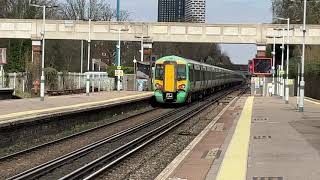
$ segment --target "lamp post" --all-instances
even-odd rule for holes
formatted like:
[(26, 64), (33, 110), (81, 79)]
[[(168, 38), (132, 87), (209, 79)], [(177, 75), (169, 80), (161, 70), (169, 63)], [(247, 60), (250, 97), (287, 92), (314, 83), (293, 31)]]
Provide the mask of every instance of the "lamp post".
[(88, 28), (88, 45), (87, 60), (87, 71), (88, 73), (86, 77), (86, 95), (89, 96), (90, 90), (90, 77), (89, 73), (90, 69), (90, 62), (91, 46), (91, 19), (89, 19)]
[(273, 58), (273, 62), (272, 69), (273, 73), (272, 86), (273, 90), (272, 92), (274, 96), (275, 94), (275, 67), (276, 51), (276, 38), (281, 38), (281, 36), (275, 36), (275, 34), (272, 36), (267, 36), (267, 38), (273, 38), (273, 53), (272, 51)]
[(283, 89), (284, 91), (283, 84), (283, 72), (284, 56), (284, 31), (285, 29), (283, 28), (281, 29), (275, 29), (273, 30), (281, 31), (282, 33), (282, 40), (281, 51), (282, 49), (281, 58), (281, 62), (279, 74), (280, 77), (279, 78), (280, 83), (279, 94), (280, 98), (283, 98)]
[(300, 66), (301, 62), (298, 63), (298, 68), (297, 81), (298, 85), (297, 86), (297, 109), (299, 109), (299, 104), (300, 90), (300, 69), (301, 67)]
[(42, 30), (41, 34), (42, 38), (42, 51), (41, 68), (41, 73), (40, 94), (40, 100), (43, 101), (44, 101), (45, 89), (45, 76), (44, 72), (45, 58), (45, 24), (46, 12), (46, 8), (54, 8), (58, 6), (54, 6), (48, 5), (49, 6), (43, 5), (31, 4), (31, 1), (29, 1), (29, 5), (34, 7), (41, 8), (42, 8), (43, 14)]
[(281, 63), (280, 78), (280, 97), (282, 98), (284, 97), (284, 93), (283, 89), (284, 91), (283, 82), (283, 76), (284, 60), (284, 29), (282, 29), (282, 41), (281, 52), (282, 50), (281, 55)]
[(136, 81), (137, 77), (135, 76), (137, 76), (136, 71), (137, 71), (136, 67), (137, 69), (136, 65), (137, 61), (135, 57), (134, 58), (133, 62), (134, 64), (134, 76), (135, 74), (134, 81), (134, 90), (135, 92), (137, 88), (136, 87)]
[(117, 17), (117, 21), (120, 21), (120, 0), (117, 0), (117, 12), (116, 10)]
[(146, 38), (150, 38), (150, 36), (135, 36), (135, 38), (140, 39), (141, 39), (141, 51), (140, 49), (141, 53), (140, 51), (141, 55), (141, 62), (145, 61), (144, 60), (144, 45), (143, 47), (144, 43), (144, 39)]
[[(124, 32), (130, 30), (128, 29), (110, 29), (110, 30), (119, 32), (118, 33), (118, 45), (116, 46), (117, 48), (117, 66), (121, 68), (121, 32)], [(117, 80), (117, 91), (120, 91), (120, 78), (121, 78), (119, 74), (118, 73)]]
[(285, 76), (286, 74), (285, 87), (285, 96), (284, 94), (285, 103), (288, 104), (289, 102), (289, 87), (288, 83), (289, 79), (288, 76), (289, 78), (289, 52), (290, 30), (290, 18), (286, 18), (276, 17), (273, 19), (286, 20), (287, 22), (287, 57), (286, 68), (286, 72)]
[(300, 90), (300, 96), (299, 107), (299, 111), (302, 112), (304, 111), (304, 90), (305, 86), (304, 75), (304, 69), (305, 53), (306, 35), (306, 16), (307, 0), (304, 0), (304, 4), (303, 21), (303, 41), (302, 50), (301, 67), (301, 73)]

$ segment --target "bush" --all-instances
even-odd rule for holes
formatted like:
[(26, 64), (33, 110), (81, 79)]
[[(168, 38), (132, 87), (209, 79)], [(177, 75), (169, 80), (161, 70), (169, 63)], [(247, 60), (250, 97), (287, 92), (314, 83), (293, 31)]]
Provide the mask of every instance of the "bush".
[(46, 85), (50, 90), (55, 89), (56, 89), (57, 85), (58, 77), (58, 71), (56, 69), (49, 67), (44, 69), (46, 80)]

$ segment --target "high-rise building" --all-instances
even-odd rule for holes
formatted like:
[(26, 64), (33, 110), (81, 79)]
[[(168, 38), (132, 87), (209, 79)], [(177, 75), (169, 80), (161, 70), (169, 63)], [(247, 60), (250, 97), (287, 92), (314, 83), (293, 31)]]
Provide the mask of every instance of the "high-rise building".
[(201, 23), (205, 23), (206, 17), (206, 0), (158, 0), (158, 22), (188, 22)]
[(158, 0), (158, 22), (184, 22), (185, 20), (185, 0)]
[(186, 22), (204, 23), (205, 23), (206, 19), (206, 0), (185, 0), (185, 18)]

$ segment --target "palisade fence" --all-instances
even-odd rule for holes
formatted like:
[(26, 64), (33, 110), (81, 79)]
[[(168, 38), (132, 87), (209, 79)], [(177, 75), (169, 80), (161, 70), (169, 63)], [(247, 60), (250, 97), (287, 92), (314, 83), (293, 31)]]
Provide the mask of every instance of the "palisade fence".
[[(57, 76), (54, 82), (50, 82), (46, 81), (46, 91), (51, 90), (65, 90), (82, 89), (86, 89), (86, 75), (80, 73), (70, 72), (66, 73), (58, 72)], [(34, 87), (32, 83), (29, 83), (33, 81), (28, 81), (29, 76), (25, 73), (7, 73), (4, 77), (4, 87), (8, 88), (12, 88), (16, 91), (25, 92), (30, 92)], [(96, 91), (113, 91), (115, 88), (115, 78), (111, 78), (106, 75), (90, 75), (90, 92), (93, 86)]]

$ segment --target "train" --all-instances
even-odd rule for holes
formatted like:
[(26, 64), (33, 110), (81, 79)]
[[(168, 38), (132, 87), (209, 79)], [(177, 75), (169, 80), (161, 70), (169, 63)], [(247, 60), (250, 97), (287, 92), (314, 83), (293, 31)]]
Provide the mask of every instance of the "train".
[(246, 80), (244, 76), (237, 72), (188, 59), (182, 57), (176, 56), (165, 56), (155, 61), (155, 66), (153, 71), (152, 82), (152, 86), (154, 93), (154, 97), (157, 103), (164, 104), (180, 104), (191, 103), (193, 100), (208, 94), (212, 93), (225, 87), (231, 86), (242, 83)]

